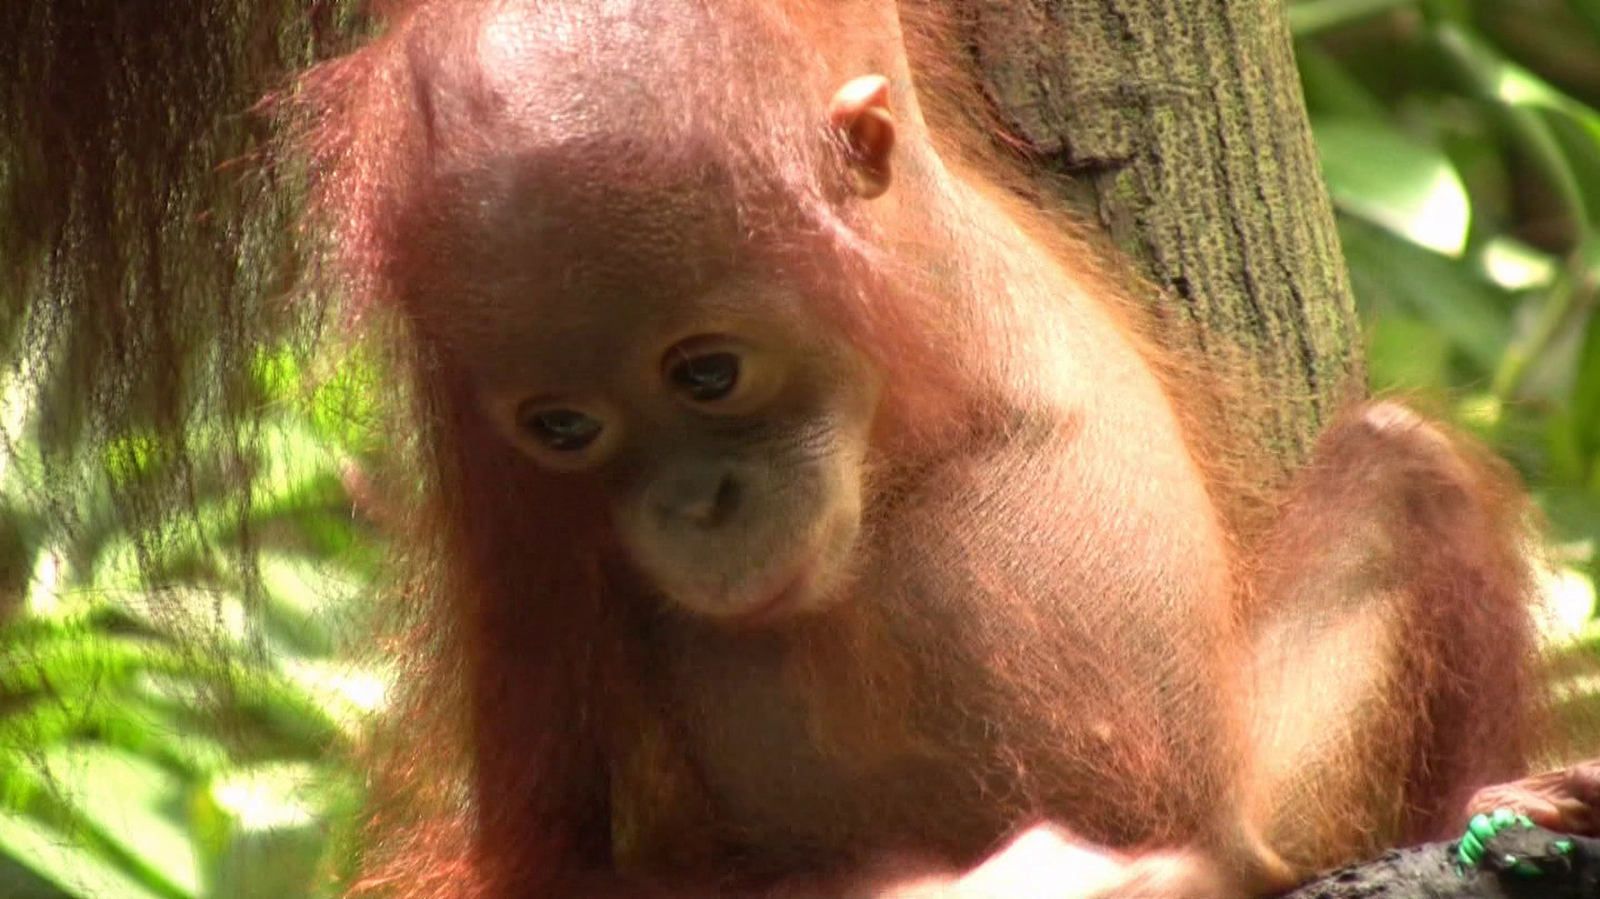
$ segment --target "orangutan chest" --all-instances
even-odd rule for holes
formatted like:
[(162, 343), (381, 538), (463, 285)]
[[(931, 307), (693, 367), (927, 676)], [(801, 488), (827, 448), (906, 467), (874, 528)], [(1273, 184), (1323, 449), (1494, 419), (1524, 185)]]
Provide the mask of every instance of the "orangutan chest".
[(895, 850), (976, 856), (1002, 835), (1011, 809), (996, 799), (997, 788), (971, 735), (942, 730), (934, 739), (911, 724), (920, 718), (894, 703), (883, 720), (875, 720), (873, 696), (857, 696), (863, 703), (822, 708), (787, 647), (759, 639), (724, 641), (711, 637), (679, 637), (692, 643), (662, 657), (660, 718), (631, 736), (633, 761), (616, 781), (619, 855), (642, 869), (694, 868), (739, 857), (745, 870), (775, 875), (830, 867)]

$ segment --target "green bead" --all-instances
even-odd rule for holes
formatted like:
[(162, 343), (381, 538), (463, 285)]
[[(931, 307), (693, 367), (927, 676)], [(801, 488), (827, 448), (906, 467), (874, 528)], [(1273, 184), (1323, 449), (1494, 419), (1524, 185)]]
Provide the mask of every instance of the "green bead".
[(1519, 859), (1515, 856), (1508, 855), (1504, 857), (1503, 866), (1517, 876), (1528, 878), (1536, 878), (1542, 876), (1542, 871), (1535, 862), (1525, 859)]

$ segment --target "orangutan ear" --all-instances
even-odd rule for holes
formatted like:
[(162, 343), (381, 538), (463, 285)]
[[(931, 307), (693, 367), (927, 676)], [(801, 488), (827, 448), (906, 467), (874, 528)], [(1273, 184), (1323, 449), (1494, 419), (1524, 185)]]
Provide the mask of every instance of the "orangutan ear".
[(863, 198), (870, 199), (882, 195), (890, 185), (890, 161), (895, 141), (895, 122), (888, 108), (888, 80), (880, 75), (868, 75), (855, 78), (843, 85), (834, 95), (828, 106), (828, 123), (842, 135), (848, 153), (856, 191)]

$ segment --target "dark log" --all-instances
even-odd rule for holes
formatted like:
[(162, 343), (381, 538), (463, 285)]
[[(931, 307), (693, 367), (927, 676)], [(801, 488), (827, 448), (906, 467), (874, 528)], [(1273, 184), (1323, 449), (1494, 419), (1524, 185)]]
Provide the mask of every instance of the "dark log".
[(1439, 842), (1388, 852), (1372, 861), (1336, 870), (1283, 895), (1280, 899), (1600, 899), (1600, 840), (1571, 836), (1536, 827), (1504, 830), (1487, 841), (1485, 858), (1474, 866), (1462, 864), (1457, 853), (1457, 842)]

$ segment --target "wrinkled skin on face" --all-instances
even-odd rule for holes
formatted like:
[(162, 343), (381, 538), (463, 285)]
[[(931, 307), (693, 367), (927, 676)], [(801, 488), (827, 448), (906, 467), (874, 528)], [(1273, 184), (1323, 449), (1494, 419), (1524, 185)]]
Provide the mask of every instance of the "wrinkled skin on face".
[(734, 275), (658, 302), (640, 302), (642, 290), (588, 294), (602, 324), (507, 336), (526, 356), (472, 346), (464, 351), (480, 381), (485, 410), (535, 465), (593, 479), (603, 491), (617, 532), (634, 561), (668, 599), (693, 612), (716, 617), (748, 617), (780, 603), (794, 610), (819, 604), (848, 577), (861, 524), (862, 479), (876, 393), (876, 375), (857, 353), (822, 341), (781, 288)]
[[(731, 217), (706, 188), (664, 188), (624, 198), (577, 220), (565, 215), (561, 188), (529, 178), (540, 188), (487, 198), (488, 211), (460, 231), (471, 293), (437, 305), (450, 311), (430, 323), (474, 385), (485, 415), (535, 465), (554, 474), (591, 481), (601, 494), (627, 554), (665, 598), (691, 612), (731, 621), (824, 605), (851, 577), (861, 525), (863, 485), (880, 386), (875, 368), (860, 350), (835, 338), (818, 319), (805, 294), (825, 287), (825, 280), (796, 265), (790, 277), (773, 277), (781, 267), (738, 245)], [(605, 234), (628, 234), (620, 247)]]

